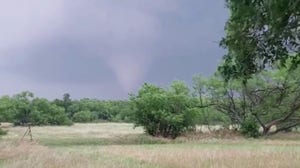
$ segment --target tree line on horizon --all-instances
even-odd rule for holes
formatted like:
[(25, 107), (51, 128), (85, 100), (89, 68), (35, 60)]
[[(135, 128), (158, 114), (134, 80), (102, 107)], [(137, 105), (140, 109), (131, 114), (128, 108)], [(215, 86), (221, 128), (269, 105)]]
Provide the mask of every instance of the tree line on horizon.
[(131, 111), (128, 101), (123, 100), (107, 101), (94, 99), (90, 99), (86, 98), (78, 100), (72, 100), (70, 94), (64, 94), (62, 99), (56, 99), (52, 101), (48, 100), (44, 98), (35, 97), (34, 94), (28, 91), (27, 91), (11, 96), (2, 96), (0, 99), (0, 122), (10, 122), (15, 124), (13, 125), (24, 125), (28, 124), (41, 126), (46, 125), (71, 125), (75, 122), (81, 122), (79, 123), (90, 122), (101, 122), (105, 121), (108, 122), (112, 121), (119, 122), (126, 122), (130, 121), (129, 115), (128, 115)]

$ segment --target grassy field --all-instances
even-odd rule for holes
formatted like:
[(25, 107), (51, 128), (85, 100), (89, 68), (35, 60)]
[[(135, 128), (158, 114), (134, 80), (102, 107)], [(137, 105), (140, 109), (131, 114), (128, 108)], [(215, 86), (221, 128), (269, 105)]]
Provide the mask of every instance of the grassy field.
[(222, 135), (198, 134), (182, 137), (175, 140), (167, 140), (159, 138), (153, 138), (143, 134), (143, 130), (140, 128), (133, 129), (133, 125), (129, 124), (115, 123), (105, 123), (101, 124), (76, 124), (70, 127), (32, 127), (34, 142), (29, 141), (27, 137), (21, 140), (26, 128), (22, 127), (12, 127), (6, 124), (2, 125), (9, 131), (8, 135), (1, 137), (0, 142), (0, 167), (17, 168), (77, 168), (81, 167), (94, 168), (176, 168), (231, 168), (250, 167), (263, 168), (267, 167), (278, 168), (296, 168), (300, 167), (300, 135), (292, 134), (283, 134), (268, 138), (260, 139), (256, 140), (252, 139), (247, 139), (234, 135)]

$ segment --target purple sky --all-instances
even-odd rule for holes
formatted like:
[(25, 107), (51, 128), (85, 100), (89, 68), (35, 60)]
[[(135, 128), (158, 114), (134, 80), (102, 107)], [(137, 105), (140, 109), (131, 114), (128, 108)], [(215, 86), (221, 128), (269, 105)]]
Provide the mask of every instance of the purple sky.
[(34, 92), (38, 96), (45, 97), (51, 99), (61, 97), (63, 93), (69, 92), (73, 98), (81, 98), (86, 97), (106, 99), (119, 99), (126, 98), (128, 94), (137, 90), (143, 82), (148, 82), (165, 86), (175, 79), (184, 80), (189, 83), (194, 75), (200, 73), (208, 75), (214, 72), (223, 55), (224, 51), (217, 46), (224, 33), (224, 25), (228, 15), (224, 0), (121, 0), (28, 0), (24, 1), (14, 0), (0, 1), (0, 95), (11, 95), (26, 90)]

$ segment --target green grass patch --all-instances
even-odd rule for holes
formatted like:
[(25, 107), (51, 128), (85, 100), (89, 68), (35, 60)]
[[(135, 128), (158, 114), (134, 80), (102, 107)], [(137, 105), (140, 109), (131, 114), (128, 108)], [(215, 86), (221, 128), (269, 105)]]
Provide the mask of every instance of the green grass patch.
[(93, 146), (114, 145), (131, 145), (152, 144), (163, 144), (172, 143), (172, 141), (167, 139), (151, 137), (152, 136), (145, 135), (141, 134), (143, 135), (132, 135), (122, 136), (110, 138), (84, 138), (76, 137), (58, 138), (60, 137), (54, 138), (39, 138), (38, 141), (39, 142), (44, 145), (49, 146), (58, 146), (56, 147), (65, 146), (63, 147), (70, 146)]
[(5, 160), (1, 160), (0, 158), (0, 167), (1, 167), (5, 164)]

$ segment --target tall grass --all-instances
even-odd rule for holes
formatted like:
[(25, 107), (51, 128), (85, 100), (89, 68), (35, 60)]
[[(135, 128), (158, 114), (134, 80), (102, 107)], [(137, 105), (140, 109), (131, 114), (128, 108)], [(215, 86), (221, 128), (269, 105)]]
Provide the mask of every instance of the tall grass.
[[(279, 168), (297, 168), (300, 164), (300, 139), (298, 134), (282, 134), (272, 138), (255, 140), (241, 138), (234, 134), (225, 135), (221, 134), (214, 135), (208, 134), (201, 134), (187, 135), (176, 140), (167, 140), (159, 138), (153, 138), (143, 134), (143, 130), (139, 128), (134, 130), (131, 124), (120, 124), (107, 123), (103, 124), (76, 124), (70, 127), (32, 127), (34, 141), (32, 142), (25, 140), (19, 141), (26, 129), (22, 127), (8, 127), (8, 135), (3, 136), (0, 140), (0, 167), (19, 168), (66, 168), (71, 167), (78, 168), (82, 167), (97, 168), (159, 168), (192, 168), (196, 167), (207, 168), (227, 168), (253, 167), (262, 168), (266, 167)], [(235, 139), (228, 136), (236, 136)], [(283, 137), (289, 138), (288, 140)]]

